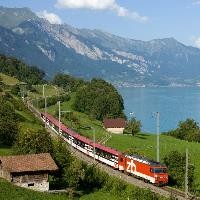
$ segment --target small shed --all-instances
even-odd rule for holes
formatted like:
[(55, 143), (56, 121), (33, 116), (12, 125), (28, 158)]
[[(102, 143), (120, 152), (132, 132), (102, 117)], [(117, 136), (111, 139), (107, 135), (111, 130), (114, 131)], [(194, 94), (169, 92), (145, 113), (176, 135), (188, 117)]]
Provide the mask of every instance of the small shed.
[(29, 188), (34, 190), (43, 191), (48, 191), (49, 189), (48, 175), (52, 172), (58, 170), (58, 168), (54, 161), (49, 153), (44, 153), (40, 154), (30, 154), (26, 155), (6, 156), (0, 156), (0, 177), (5, 179), (14, 184), (19, 186)]
[(105, 129), (109, 132), (117, 134), (122, 134), (125, 128), (126, 124), (126, 122), (124, 118), (117, 118), (115, 119), (104, 119), (103, 124)]

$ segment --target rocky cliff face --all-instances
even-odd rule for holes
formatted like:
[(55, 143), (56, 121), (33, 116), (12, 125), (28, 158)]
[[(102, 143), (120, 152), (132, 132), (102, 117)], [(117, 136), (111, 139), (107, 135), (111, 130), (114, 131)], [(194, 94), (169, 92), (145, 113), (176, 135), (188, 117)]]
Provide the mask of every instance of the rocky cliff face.
[(48, 76), (52, 77), (56, 72), (63, 72), (89, 79), (93, 77), (100, 77), (119, 85), (129, 86), (148, 85), (193, 85), (198, 84), (200, 71), (200, 50), (196, 48), (184, 45), (172, 38), (158, 39), (147, 42), (124, 38), (98, 30), (78, 29), (66, 24), (57, 25), (51, 24), (47, 21), (36, 16), (32, 11), (27, 8), (8, 8), (0, 7), (0, 53), (15, 56), (30, 64), (38, 66), (46, 71)]

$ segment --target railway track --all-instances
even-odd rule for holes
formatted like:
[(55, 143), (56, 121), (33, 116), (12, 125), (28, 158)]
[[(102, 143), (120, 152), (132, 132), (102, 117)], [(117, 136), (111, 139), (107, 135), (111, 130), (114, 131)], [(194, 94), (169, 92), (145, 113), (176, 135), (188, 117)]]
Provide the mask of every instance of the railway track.
[[(179, 190), (168, 186), (164, 186), (166, 187), (162, 187), (162, 189), (171, 193), (171, 196), (175, 197), (178, 196), (183, 197), (181, 198), (186, 199), (186, 195), (185, 192)], [(199, 197), (195, 197), (195, 196), (189, 193), (187, 199), (190, 200), (199, 200), (200, 198)]]
[[(185, 194), (184, 192), (167, 186), (163, 187), (158, 187), (148, 183), (145, 183), (144, 181), (137, 179), (132, 176), (129, 176), (119, 171), (113, 169), (105, 164), (95, 161), (94, 160), (94, 159), (86, 155), (74, 148), (69, 146), (67, 143), (66, 145), (73, 155), (74, 155), (85, 162), (86, 162), (90, 165), (94, 165), (100, 169), (108, 173), (109, 175), (114, 176), (130, 184), (132, 184), (140, 188), (144, 189), (148, 189), (155, 193), (165, 197), (180, 200), (185, 200)], [(39, 111), (35, 108), (28, 102), (27, 101), (27, 106), (29, 109), (36, 117), (40, 119)], [(56, 137), (60, 137), (47, 126), (46, 128), (51, 135), (51, 136)], [(200, 198), (194, 196), (190, 194), (188, 196), (188, 200), (200, 200)]]

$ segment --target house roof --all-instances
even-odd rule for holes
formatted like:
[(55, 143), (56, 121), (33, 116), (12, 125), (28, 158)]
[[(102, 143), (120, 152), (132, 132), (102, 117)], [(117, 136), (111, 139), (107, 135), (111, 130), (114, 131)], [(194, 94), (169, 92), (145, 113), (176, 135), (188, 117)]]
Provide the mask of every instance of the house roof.
[(12, 173), (17, 172), (25, 172), (44, 171), (54, 171), (58, 169), (58, 168), (54, 161), (49, 153), (43, 153), (39, 154), (29, 154), (25, 155), (7, 156), (0, 156), (0, 163), (4, 169)]
[(105, 128), (125, 128), (126, 123), (125, 120), (126, 119), (121, 118), (117, 118), (115, 119), (104, 119), (103, 123)]

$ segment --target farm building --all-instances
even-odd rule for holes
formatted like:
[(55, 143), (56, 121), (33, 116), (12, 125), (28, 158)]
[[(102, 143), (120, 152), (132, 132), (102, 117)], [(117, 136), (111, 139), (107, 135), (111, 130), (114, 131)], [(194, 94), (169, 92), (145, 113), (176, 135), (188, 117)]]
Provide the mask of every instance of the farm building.
[(125, 128), (126, 124), (126, 123), (125, 119), (121, 118), (118, 118), (114, 119), (104, 119), (103, 124), (105, 129), (109, 132), (117, 134), (122, 134)]
[(40, 154), (30, 154), (26, 155), (6, 156), (0, 156), (0, 177), (6, 179), (16, 185), (23, 187), (29, 188), (34, 190), (43, 191), (48, 191), (49, 189), (48, 174), (51, 172), (58, 170), (58, 168), (54, 161), (49, 153), (44, 153)]

